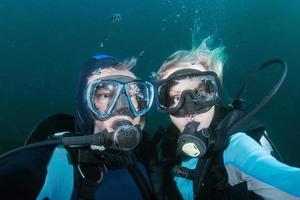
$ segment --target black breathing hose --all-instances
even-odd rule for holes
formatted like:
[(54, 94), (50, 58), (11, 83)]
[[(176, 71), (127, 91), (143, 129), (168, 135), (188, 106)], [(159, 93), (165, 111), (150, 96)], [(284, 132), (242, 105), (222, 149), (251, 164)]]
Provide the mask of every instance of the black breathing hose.
[(90, 135), (86, 135), (69, 137), (65, 137), (54, 139), (47, 140), (30, 144), (25, 145), (12, 150), (1, 155), (0, 156), (0, 161), (5, 159), (14, 154), (21, 151), (34, 148), (46, 146), (56, 146), (60, 145), (67, 146), (85, 146), (94, 144), (95, 145), (110, 145), (111, 143), (111, 139), (110, 139), (108, 134), (105, 134), (101, 132), (96, 134)]
[(88, 146), (93, 145), (102, 146), (114, 149), (131, 150), (135, 148), (140, 142), (142, 136), (140, 130), (137, 126), (130, 126), (127, 122), (123, 122), (113, 133), (104, 131), (96, 133), (97, 134), (81, 135), (79, 137), (77, 133), (70, 133), (78, 136), (76, 136), (66, 136), (68, 137), (60, 136), (55, 136), (54, 134), (54, 139), (39, 142), (26, 145), (15, 149), (1, 155), (0, 156), (0, 160), (6, 159), (7, 157), (16, 153), (23, 150), (39, 147), (53, 145), (60, 145), (72, 147), (77, 147)]
[(258, 104), (250, 111), (246, 114), (242, 116), (239, 120), (229, 126), (227, 130), (225, 130), (226, 136), (226, 140), (232, 134), (231, 132), (241, 124), (243, 123), (255, 114), (267, 104), (276, 93), (277, 93), (283, 82), (286, 77), (288, 69), (287, 66), (286, 62), (280, 59), (273, 59), (271, 60), (266, 62), (259, 66), (250, 76), (244, 83), (237, 95), (236, 99), (240, 99), (242, 94), (249, 83), (256, 75), (258, 72), (265, 68), (274, 64), (280, 64), (283, 68), (283, 72), (281, 77), (279, 80), (270, 91), (269, 94), (264, 97), (259, 104)]
[(62, 144), (62, 141), (60, 140), (45, 140), (47, 141), (43, 141), (30, 144), (16, 148), (1, 155), (0, 156), (0, 161), (5, 159), (14, 154), (20, 151), (26, 150), (28, 149), (40, 147), (45, 146), (53, 146), (51, 145), (56, 146)]

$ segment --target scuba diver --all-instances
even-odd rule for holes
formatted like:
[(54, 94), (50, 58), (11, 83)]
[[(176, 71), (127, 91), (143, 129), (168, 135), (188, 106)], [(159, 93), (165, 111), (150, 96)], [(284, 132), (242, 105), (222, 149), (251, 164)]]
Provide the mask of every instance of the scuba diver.
[[(207, 40), (203, 40), (201, 44), (189, 51), (183, 50), (175, 51), (162, 65), (155, 76), (157, 106), (159, 111), (169, 115), (172, 124), (166, 128), (160, 128), (154, 137), (156, 141), (155, 156), (151, 162), (151, 181), (157, 199), (207, 199), (211, 200), (254, 199), (280, 200), (285, 199), (300, 199), (300, 169), (283, 164), (280, 160), (279, 154), (269, 138), (263, 126), (249, 117), (251, 113), (247, 111), (245, 102), (241, 98), (234, 101), (230, 107), (221, 106), (221, 88), (222, 74), (225, 57), (222, 47), (210, 49), (207, 44)], [(274, 60), (262, 65), (265, 67), (273, 63), (285, 64), (279, 60)], [(264, 103), (269, 100), (271, 96), (267, 96)], [(277, 88), (273, 88), (272, 95)]]
[(37, 126), (27, 140), (25, 145), (28, 149), (16, 152), (12, 152), (1, 156), (0, 169), (0, 194), (7, 199), (126, 199), (153, 199), (151, 187), (149, 183), (147, 163), (147, 136), (143, 130), (145, 123), (145, 114), (151, 107), (154, 96), (154, 90), (151, 83), (139, 79), (129, 70), (136, 65), (137, 59), (133, 58), (121, 62), (109, 55), (96, 55), (88, 60), (82, 71), (76, 99), (76, 112), (75, 117), (65, 114), (57, 114), (46, 119)]

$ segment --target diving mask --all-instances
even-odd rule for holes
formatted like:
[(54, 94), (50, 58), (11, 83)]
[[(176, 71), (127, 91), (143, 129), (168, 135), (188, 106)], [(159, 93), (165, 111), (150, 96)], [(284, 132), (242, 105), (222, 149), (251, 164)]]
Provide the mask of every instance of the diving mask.
[[(154, 94), (154, 90), (152, 84), (146, 81), (138, 80), (125, 76), (110, 76), (108, 77), (102, 78), (94, 81), (88, 84), (85, 95), (86, 100), (88, 108), (97, 119), (101, 120), (105, 120), (112, 116), (115, 110), (119, 111), (126, 109), (130, 111), (135, 117), (143, 115), (149, 110), (153, 102)], [(120, 115), (123, 113), (119, 113)]]
[(204, 72), (192, 69), (184, 69), (176, 72), (169, 76), (167, 79), (157, 82), (157, 100), (158, 110), (162, 112), (170, 114), (177, 117), (181, 117), (200, 114), (206, 112), (214, 105), (218, 104), (221, 100), (221, 84), (215, 72), (209, 71)]

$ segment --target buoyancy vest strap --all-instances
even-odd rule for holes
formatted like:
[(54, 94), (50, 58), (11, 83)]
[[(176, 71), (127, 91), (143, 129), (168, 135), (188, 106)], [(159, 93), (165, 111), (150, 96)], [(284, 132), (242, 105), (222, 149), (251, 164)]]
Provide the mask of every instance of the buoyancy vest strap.
[(186, 179), (193, 180), (194, 176), (194, 171), (195, 170), (191, 169), (181, 166), (175, 165), (173, 169), (172, 168), (172, 172), (173, 176), (181, 177)]
[(76, 176), (76, 184), (75, 182), (78, 192), (79, 199), (80, 198), (87, 199), (91, 200), (94, 199), (95, 192), (102, 180), (105, 172), (107, 172), (105, 168), (98, 165), (77, 165)]
[(145, 178), (136, 165), (130, 164), (127, 168), (130, 173), (134, 179), (144, 199), (148, 200), (152, 200), (154, 198), (152, 194), (148, 184)]
[(205, 179), (207, 175), (207, 173), (209, 169), (212, 159), (213, 158), (206, 158), (202, 159), (199, 159), (196, 167), (195, 170), (194, 174), (193, 189), (195, 191), (194, 194), (194, 198), (197, 199), (200, 197), (197, 195), (201, 194), (201, 190), (203, 189)]

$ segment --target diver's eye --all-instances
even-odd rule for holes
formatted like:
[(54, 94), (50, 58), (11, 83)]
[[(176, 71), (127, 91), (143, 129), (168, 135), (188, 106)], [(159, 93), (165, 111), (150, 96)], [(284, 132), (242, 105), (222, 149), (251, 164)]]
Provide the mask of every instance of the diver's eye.
[(135, 93), (131, 93), (129, 94), (130, 98), (137, 98), (138, 94)]
[(180, 99), (180, 96), (174, 96), (173, 99), (173, 101), (175, 105), (179, 103)]
[(109, 93), (97, 92), (99, 93), (96, 93), (95, 97), (96, 101), (101, 102), (101, 101), (105, 101), (111, 98), (111, 94)]

